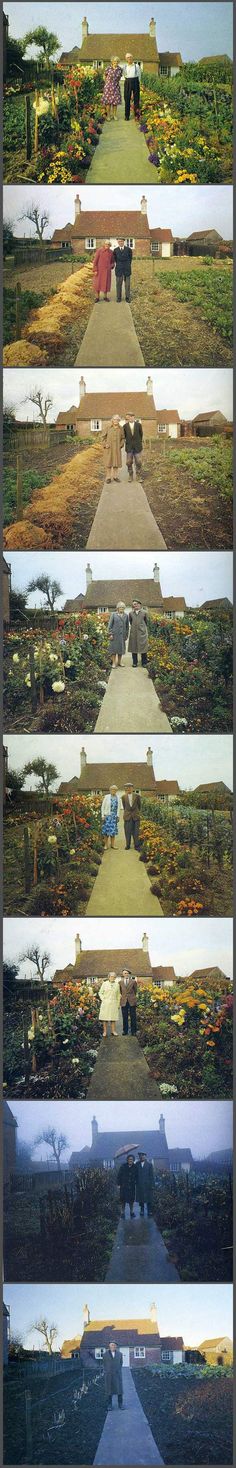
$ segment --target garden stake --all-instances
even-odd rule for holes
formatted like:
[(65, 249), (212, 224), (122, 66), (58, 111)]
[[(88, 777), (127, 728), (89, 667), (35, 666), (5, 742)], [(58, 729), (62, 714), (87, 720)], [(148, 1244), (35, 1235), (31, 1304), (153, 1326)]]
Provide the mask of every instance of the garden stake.
[(32, 148), (31, 125), (31, 102), (30, 95), (26, 94), (25, 97), (25, 116), (26, 138), (26, 161), (30, 160), (32, 155)]
[(37, 89), (35, 92), (35, 113), (34, 136), (34, 153), (37, 154), (38, 150), (38, 114), (39, 96), (39, 92)]
[(26, 1461), (28, 1464), (32, 1464), (33, 1452), (32, 1427), (32, 1421), (31, 1404), (32, 1406), (31, 1392), (28, 1388), (25, 1391), (25, 1417), (26, 1439)]
[(23, 520), (23, 512), (22, 489), (22, 477), (21, 456), (22, 455), (18, 454), (16, 464), (16, 502), (17, 520)]
[(30, 834), (29, 827), (24, 826), (24, 868), (25, 890), (25, 894), (28, 895), (31, 890), (31, 867), (30, 844)]
[(34, 648), (30, 646), (29, 653), (30, 675), (31, 701), (31, 706), (33, 711), (36, 711), (37, 707), (37, 694), (35, 674), (34, 652)]
[(16, 341), (21, 340), (21, 287), (20, 282), (17, 282), (16, 287)]

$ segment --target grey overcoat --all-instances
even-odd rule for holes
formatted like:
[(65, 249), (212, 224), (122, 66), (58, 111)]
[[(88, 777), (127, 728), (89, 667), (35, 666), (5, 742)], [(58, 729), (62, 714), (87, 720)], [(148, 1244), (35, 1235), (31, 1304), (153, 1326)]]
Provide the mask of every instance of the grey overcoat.
[(108, 632), (112, 634), (110, 644), (111, 654), (121, 656), (125, 651), (125, 644), (128, 636), (129, 624), (128, 613), (119, 613), (115, 609), (111, 614), (108, 626)]

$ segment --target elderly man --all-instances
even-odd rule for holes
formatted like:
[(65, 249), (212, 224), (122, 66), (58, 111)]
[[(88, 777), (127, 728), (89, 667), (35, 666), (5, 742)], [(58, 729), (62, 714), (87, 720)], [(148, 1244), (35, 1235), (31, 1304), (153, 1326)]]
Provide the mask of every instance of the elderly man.
[(136, 1012), (137, 994), (137, 981), (136, 977), (132, 975), (130, 971), (124, 969), (120, 982), (120, 990), (123, 1025), (123, 1034), (128, 1036), (129, 1024), (129, 1017), (130, 1021), (131, 1034), (135, 1035), (137, 1030)]
[(136, 419), (132, 410), (130, 412), (129, 418), (125, 421), (123, 429), (126, 453), (126, 458), (129, 478), (132, 482), (134, 475), (134, 466), (135, 468), (137, 477), (141, 477), (141, 458), (143, 443), (143, 434), (142, 423), (140, 419)]
[(144, 1217), (144, 1209), (146, 1204), (148, 1217), (152, 1212), (153, 1195), (155, 1183), (152, 1163), (148, 1161), (146, 1153), (139, 1152), (138, 1160), (135, 1165), (136, 1198), (139, 1204), (140, 1210), (140, 1215)]
[(120, 303), (122, 298), (122, 288), (124, 283), (126, 301), (130, 302), (131, 275), (132, 265), (132, 249), (124, 240), (120, 239), (113, 251), (113, 258), (115, 262), (116, 294), (117, 303)]
[(138, 667), (138, 654), (141, 658), (141, 664), (144, 668), (147, 664), (148, 635), (147, 618), (147, 613), (138, 600), (134, 600), (132, 606), (132, 610), (129, 614), (130, 631), (128, 647), (128, 651), (132, 653), (132, 662), (134, 667)]
[(140, 65), (137, 61), (135, 62), (133, 57), (130, 53), (126, 53), (125, 66), (123, 67), (124, 85), (125, 116), (125, 120), (129, 122), (130, 116), (131, 99), (133, 95), (135, 117), (139, 117), (140, 101), (140, 85), (141, 69)]
[(130, 1218), (134, 1217), (135, 1186), (135, 1168), (134, 1159), (132, 1154), (128, 1154), (127, 1157), (120, 1166), (117, 1176), (117, 1183), (120, 1190), (121, 1213), (121, 1217), (125, 1217), (125, 1208), (127, 1203), (130, 1210)]
[(131, 838), (132, 836), (135, 849), (139, 850), (139, 831), (141, 807), (141, 800), (139, 792), (134, 790), (132, 783), (125, 784), (125, 792), (122, 797), (122, 801), (124, 817), (124, 824), (126, 845), (126, 849), (129, 850), (131, 845)]
[(111, 1341), (108, 1348), (103, 1358), (104, 1378), (106, 1403), (108, 1410), (112, 1410), (112, 1401), (113, 1395), (118, 1396), (118, 1407), (122, 1409), (123, 1399), (122, 1372), (122, 1355), (115, 1342)]

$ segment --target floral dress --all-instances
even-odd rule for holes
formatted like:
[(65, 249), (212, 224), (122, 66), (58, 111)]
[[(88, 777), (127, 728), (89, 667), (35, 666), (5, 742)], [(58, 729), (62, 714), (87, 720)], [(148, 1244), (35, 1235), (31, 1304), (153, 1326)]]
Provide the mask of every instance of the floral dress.
[(122, 75), (122, 69), (119, 65), (115, 67), (109, 66), (106, 71), (105, 76), (105, 83), (101, 101), (111, 106), (116, 106), (121, 104), (121, 100), (120, 79)]
[(110, 812), (104, 819), (102, 823), (102, 834), (105, 836), (109, 836), (113, 837), (117, 834), (118, 828), (118, 800), (117, 796), (110, 796)]

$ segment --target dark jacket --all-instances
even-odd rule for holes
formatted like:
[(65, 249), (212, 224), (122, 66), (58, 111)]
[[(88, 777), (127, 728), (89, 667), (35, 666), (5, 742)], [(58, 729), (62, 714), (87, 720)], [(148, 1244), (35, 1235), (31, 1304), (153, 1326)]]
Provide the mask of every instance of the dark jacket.
[(143, 440), (143, 432), (141, 420), (135, 420), (134, 427), (134, 432), (131, 432), (129, 421), (125, 421), (124, 428), (125, 447), (128, 454), (133, 451), (138, 454), (142, 452)]
[(135, 1162), (135, 1173), (136, 1195), (137, 1201), (141, 1204), (145, 1203), (150, 1203), (152, 1198), (154, 1187), (154, 1173), (152, 1163), (146, 1160), (143, 1167), (142, 1166), (140, 1161)]
[(107, 1399), (114, 1394), (112, 1393), (122, 1396), (122, 1355), (117, 1347), (114, 1357), (108, 1348), (103, 1358), (105, 1393)]
[(131, 1007), (136, 1006), (137, 996), (137, 979), (132, 975), (126, 985), (125, 982), (121, 977), (120, 982), (121, 1007), (126, 1005), (127, 999)]
[(131, 807), (127, 793), (122, 796), (122, 802), (124, 814), (124, 823), (128, 822), (131, 818), (137, 821), (140, 817), (141, 805), (141, 798), (139, 792), (133, 791), (133, 796), (132, 805)]
[(122, 1163), (117, 1175), (117, 1182), (120, 1189), (120, 1197), (122, 1202), (134, 1202), (135, 1197), (136, 1175), (136, 1167), (134, 1163), (130, 1168), (127, 1161)]
[(115, 262), (115, 274), (118, 276), (130, 276), (132, 268), (132, 250), (130, 246), (125, 245), (122, 249), (118, 246), (114, 249), (113, 254)]

